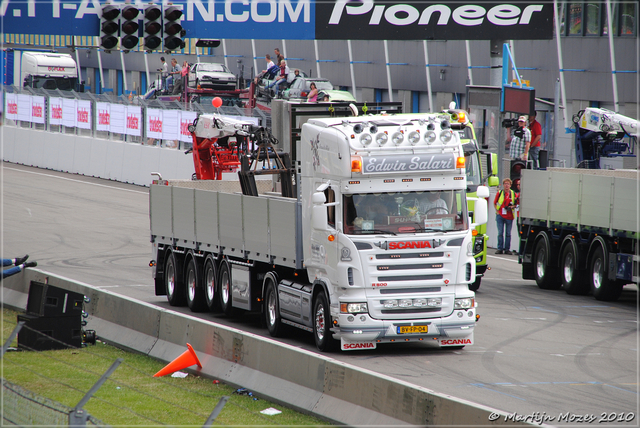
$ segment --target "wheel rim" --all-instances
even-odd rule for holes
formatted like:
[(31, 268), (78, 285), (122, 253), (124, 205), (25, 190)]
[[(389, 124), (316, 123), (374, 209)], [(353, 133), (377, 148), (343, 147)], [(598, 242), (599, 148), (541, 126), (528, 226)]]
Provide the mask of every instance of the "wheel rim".
[(593, 281), (594, 288), (599, 289), (602, 285), (602, 258), (598, 258), (594, 261), (592, 273)]
[(316, 334), (319, 340), (323, 340), (325, 333), (325, 318), (324, 307), (321, 302), (316, 309), (315, 318), (316, 330)]
[(170, 261), (167, 266), (167, 275), (166, 273), (167, 281), (167, 292), (170, 296), (174, 294), (175, 284), (175, 271), (174, 267), (173, 262)]
[(536, 261), (536, 270), (538, 277), (539, 278), (543, 278), (545, 274), (545, 265), (544, 260), (546, 257), (545, 251), (544, 249), (540, 249), (537, 254)]
[(228, 273), (225, 269), (222, 276), (221, 287), (221, 296), (222, 300), (225, 304), (228, 303), (229, 299), (229, 279)]
[(214, 276), (213, 271), (214, 270), (209, 267), (206, 272), (206, 290), (207, 296), (209, 301), (213, 301), (215, 293), (214, 284)]
[(571, 254), (567, 254), (567, 256), (565, 257), (563, 273), (566, 282), (569, 283), (572, 281), (574, 269), (573, 260), (573, 258)]
[(275, 324), (276, 316), (276, 301), (273, 290), (271, 289), (270, 288), (267, 298), (267, 307), (269, 322), (270, 326)]
[(189, 269), (187, 280), (187, 287), (189, 298), (192, 302), (195, 298), (196, 290), (196, 282), (195, 273), (193, 269)]

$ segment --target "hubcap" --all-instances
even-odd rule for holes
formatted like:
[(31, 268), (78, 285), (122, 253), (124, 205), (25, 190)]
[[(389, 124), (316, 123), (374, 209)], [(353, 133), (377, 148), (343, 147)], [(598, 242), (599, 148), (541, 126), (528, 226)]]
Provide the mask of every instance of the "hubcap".
[(593, 284), (596, 289), (600, 289), (602, 285), (602, 259), (599, 258), (594, 261), (592, 276), (593, 278)]
[(167, 291), (169, 295), (173, 295), (174, 294), (175, 284), (175, 272), (174, 268), (173, 263), (169, 262), (167, 268)]
[(276, 308), (274, 292), (271, 289), (268, 296), (267, 306), (268, 312), (269, 322), (270, 326), (275, 324), (276, 316)]
[(542, 249), (538, 251), (536, 259), (536, 273), (537, 271), (538, 278), (543, 278), (545, 274), (545, 265), (544, 261), (545, 257), (545, 251)]
[(223, 302), (227, 303), (229, 300), (229, 281), (228, 272), (225, 271), (223, 274), (221, 286), (221, 295)]
[(206, 291), (209, 301), (213, 301), (215, 291), (214, 286), (213, 273), (213, 269), (209, 268), (206, 273)]
[(322, 304), (319, 304), (317, 308), (315, 316), (316, 332), (318, 339), (321, 340), (324, 338), (325, 321), (324, 308)]
[(196, 286), (195, 273), (194, 271), (190, 269), (188, 274), (187, 283), (189, 298), (192, 302), (195, 298), (196, 290)]
[(569, 283), (571, 282), (573, 275), (573, 258), (571, 254), (567, 254), (565, 258), (564, 269), (563, 268), (564, 273), (564, 277), (566, 282)]

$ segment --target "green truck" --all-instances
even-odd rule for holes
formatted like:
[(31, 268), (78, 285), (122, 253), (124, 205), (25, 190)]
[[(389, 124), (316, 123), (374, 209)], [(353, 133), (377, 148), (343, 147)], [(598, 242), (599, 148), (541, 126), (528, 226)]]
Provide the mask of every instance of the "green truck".
[[(444, 111), (451, 116), (451, 128), (457, 130), (460, 134), (464, 152), (468, 187), (467, 192), (470, 197), (476, 197), (476, 190), (479, 185), (495, 187), (499, 186), (497, 154), (480, 150), (473, 125), (469, 118), (468, 113), (461, 109), (450, 108)], [(473, 251), (476, 264), (476, 280), (468, 287), (473, 291), (477, 291), (480, 286), (482, 277), (488, 268), (487, 257), (487, 245), (488, 237), (486, 223), (476, 227), (474, 231), (474, 246)], [(470, 199), (467, 204), (470, 215), (474, 209), (474, 202)]]

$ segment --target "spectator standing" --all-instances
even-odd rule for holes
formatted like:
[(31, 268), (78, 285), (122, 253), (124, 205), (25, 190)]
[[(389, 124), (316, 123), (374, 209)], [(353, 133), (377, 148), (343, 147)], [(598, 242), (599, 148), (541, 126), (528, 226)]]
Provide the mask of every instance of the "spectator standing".
[(186, 59), (183, 63), (182, 68), (179, 73), (180, 79), (177, 78), (175, 83), (173, 93), (174, 95), (181, 94), (186, 86), (186, 82), (189, 70), (189, 65)]
[(4, 269), (2, 273), (2, 277), (3, 279), (18, 273), (22, 271), (27, 267), (36, 267), (38, 262), (26, 262), (30, 255), (26, 255), (23, 257), (11, 259), (2, 259), (2, 267), (15, 266), (8, 269)]
[(526, 126), (526, 116), (520, 116), (518, 120), (518, 126), (514, 128), (510, 143), (510, 158), (517, 159), (527, 160), (531, 139), (531, 132)]
[(168, 85), (172, 84), (173, 83), (178, 79), (181, 72), (181, 68), (179, 67), (176, 59), (172, 57), (171, 62), (171, 69), (169, 72), (169, 77), (167, 80)]
[(500, 190), (496, 195), (494, 199), (494, 204), (496, 211), (496, 222), (498, 230), (498, 237), (497, 250), (494, 254), (510, 254), (511, 236), (512, 223), (514, 218), (513, 211), (516, 199), (515, 193), (511, 188), (512, 181), (508, 178), (503, 179), (503, 190)]
[(280, 52), (279, 48), (274, 48), (274, 52), (276, 61), (276, 65), (280, 67), (282, 60), (284, 60), (284, 57)]
[(318, 91), (316, 86), (314, 82), (311, 82), (310, 87), (310, 91), (308, 95), (307, 96), (307, 102), (317, 102), (318, 95)]
[(160, 56), (161, 64), (162, 64), (160, 69), (157, 70), (161, 73), (162, 85), (162, 89), (167, 89), (167, 78), (169, 74), (168, 64), (166, 62), (164, 56)]
[(539, 160), (539, 154), (541, 147), (541, 139), (542, 131), (540, 123), (536, 121), (536, 111), (529, 117), (529, 128), (531, 135), (531, 140), (529, 152), (530, 158), (533, 163), (533, 169), (540, 169)]

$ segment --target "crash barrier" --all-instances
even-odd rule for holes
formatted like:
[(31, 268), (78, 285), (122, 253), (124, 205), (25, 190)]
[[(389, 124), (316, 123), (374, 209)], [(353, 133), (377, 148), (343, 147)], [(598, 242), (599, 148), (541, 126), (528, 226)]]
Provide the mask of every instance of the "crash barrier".
[[(465, 425), (470, 426), (506, 424), (506, 414), (494, 409), (433, 391), (377, 373), (338, 361), (332, 358), (199, 318), (175, 312), (38, 270), (28, 269), (22, 273), (3, 280), (2, 304), (21, 310), (26, 308), (30, 281), (41, 282), (84, 294), (91, 300), (84, 308), (88, 314), (86, 328), (96, 331), (99, 339), (123, 348), (139, 352), (168, 363), (184, 351), (187, 341), (195, 349), (202, 364), (202, 369), (188, 369), (193, 373), (216, 378), (235, 387), (245, 387), (257, 394), (337, 423), (353, 426), (378, 425)], [(525, 423), (509, 421), (509, 425), (530, 425)]]
[(232, 106), (215, 108), (209, 103), (184, 103), (173, 100), (164, 100), (160, 98), (146, 99), (139, 97), (116, 96), (109, 94), (78, 93), (71, 91), (50, 90), (5, 86), (2, 91), (3, 113), (5, 124), (13, 124), (19, 127), (37, 129), (60, 133), (118, 140), (131, 143), (155, 145), (172, 148), (190, 148), (192, 138), (187, 128), (199, 114), (216, 112), (224, 115), (237, 116), (250, 120), (258, 125), (270, 126), (270, 120), (267, 113), (259, 109), (248, 109)]

